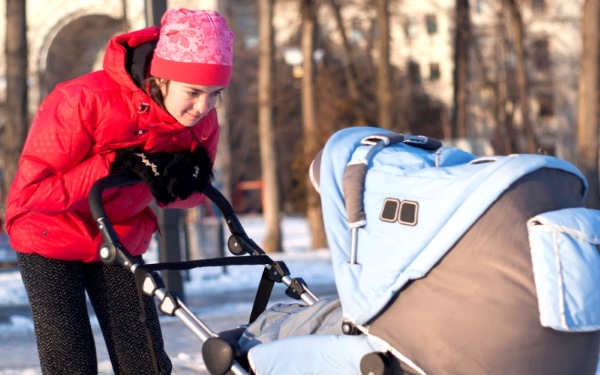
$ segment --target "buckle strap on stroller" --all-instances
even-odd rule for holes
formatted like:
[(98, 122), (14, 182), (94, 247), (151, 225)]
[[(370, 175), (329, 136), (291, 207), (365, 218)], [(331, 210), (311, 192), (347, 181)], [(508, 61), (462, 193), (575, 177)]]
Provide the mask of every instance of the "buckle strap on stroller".
[(366, 226), (366, 216), (363, 204), (366, 176), (368, 168), (369, 162), (378, 151), (384, 147), (401, 143), (420, 148), (429, 151), (436, 151), (443, 146), (440, 141), (423, 136), (407, 135), (392, 133), (384, 133), (380, 134), (373, 134), (361, 140), (361, 145), (372, 146), (363, 158), (349, 162), (344, 173), (342, 185), (349, 225), (351, 229), (351, 246), (349, 264), (357, 264), (357, 241), (358, 229)]
[(256, 294), (251, 312), (249, 319), (249, 324), (253, 323), (258, 317), (266, 308), (271, 295), (272, 290), (276, 281), (277, 273), (271, 272), (274, 268), (268, 269), (270, 268), (265, 267), (262, 274)]
[[(249, 321), (250, 325), (258, 318), (260, 314), (266, 310), (274, 284), (283, 282), (284, 278), (287, 278), (291, 273), (284, 262), (274, 262), (269, 267), (265, 267), (261, 279), (255, 298)], [(298, 300), (302, 299), (307, 294), (311, 295), (305, 302), (310, 305), (319, 300), (317, 297), (311, 294), (302, 278), (289, 279), (289, 284), (285, 292), (288, 297)]]
[(283, 278), (290, 275), (290, 272), (284, 262), (273, 262), (270, 267), (265, 267), (263, 271), (250, 316), (249, 321), (250, 324), (254, 322), (262, 312), (266, 310), (271, 294), (275, 282), (282, 282)]

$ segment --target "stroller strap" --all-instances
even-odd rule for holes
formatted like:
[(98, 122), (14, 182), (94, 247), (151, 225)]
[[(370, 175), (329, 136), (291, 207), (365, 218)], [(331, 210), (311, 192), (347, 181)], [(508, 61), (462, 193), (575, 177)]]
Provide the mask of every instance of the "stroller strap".
[(139, 265), (138, 267), (148, 272), (163, 270), (188, 270), (196, 268), (221, 266), (240, 265), (265, 265), (274, 262), (268, 257), (261, 255), (257, 256), (229, 257), (204, 259), (178, 262), (169, 262)]

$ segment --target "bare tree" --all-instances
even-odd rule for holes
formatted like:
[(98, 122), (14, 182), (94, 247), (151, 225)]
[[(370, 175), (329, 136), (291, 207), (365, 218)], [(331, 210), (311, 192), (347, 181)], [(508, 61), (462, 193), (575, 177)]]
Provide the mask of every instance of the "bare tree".
[[(315, 0), (302, 0), (301, 4), (302, 24), (302, 31), (301, 42), (303, 58), (302, 97), (302, 116), (304, 136), (303, 140), (305, 160), (312, 160), (318, 151), (319, 144), (318, 143), (317, 128), (315, 112), (315, 66), (313, 58), (315, 40), (316, 36), (317, 15), (317, 8)], [(327, 239), (325, 233), (321, 205), (318, 193), (313, 189), (307, 188), (307, 217), (310, 228), (311, 236), (311, 249), (317, 249), (327, 247)]]
[(469, 50), (471, 29), (470, 20), (469, 0), (456, 0), (455, 21), (454, 69), (454, 108), (451, 125), (453, 137), (464, 137), (468, 136), (467, 127), (467, 78), (469, 63)]
[(522, 118), (522, 125), (526, 138), (526, 146), (527, 152), (536, 153), (538, 149), (538, 144), (534, 130), (530, 118), (530, 114), (528, 102), (528, 84), (526, 68), (526, 59), (524, 46), (525, 34), (525, 30), (521, 13), (521, 9), (515, 0), (505, 0), (505, 3), (511, 23), (515, 53), (516, 65), (516, 77), (518, 94)]
[[(4, 166), (4, 190), (8, 189), (16, 173), (19, 157), (26, 138), (28, 126), (28, 119), (27, 60), (26, 19), (26, 2), (21, 0), (6, 0), (6, 42), (5, 46), (7, 87), (6, 98), (6, 124), (2, 134), (2, 147)], [(5, 206), (6, 194), (2, 194), (2, 207)], [(4, 216), (4, 209), (1, 214)]]
[(277, 175), (277, 154), (274, 142), (273, 122), (272, 85), (273, 80), (274, 52), (273, 13), (274, 0), (259, 0), (259, 58), (258, 81), (258, 108), (259, 135), (263, 188), (263, 213), (266, 225), (266, 232), (263, 247), (266, 252), (276, 252), (282, 250), (282, 240), (279, 213), (280, 209), (279, 189)]
[(599, 154), (598, 103), (598, 80), (599, 74), (598, 70), (600, 34), (599, 16), (600, 12), (600, 0), (585, 0), (582, 10), (581, 24), (582, 34), (582, 50), (580, 60), (579, 85), (578, 92), (578, 165), (588, 180), (589, 189), (585, 204), (592, 208), (600, 209), (599, 166)]
[(361, 98), (357, 75), (356, 61), (355, 56), (348, 40), (346, 29), (344, 25), (339, 4), (336, 0), (329, 0), (329, 3), (332, 9), (340, 36), (342, 41), (342, 45), (344, 54), (344, 75), (346, 82), (348, 92), (350, 99), (353, 104), (353, 110), (356, 117), (355, 123), (358, 125), (366, 125), (366, 117), (364, 107), (360, 102)]
[[(217, 173), (221, 192), (231, 201), (233, 197), (231, 186), (231, 160), (230, 133), (230, 95), (227, 90), (222, 97), (219, 107), (218, 116), (219, 116), (220, 134), (219, 144), (217, 150), (217, 157), (215, 160), (215, 169)], [(226, 0), (220, 2), (221, 7), (220, 10), (228, 20), (233, 19), (230, 3)]]
[(392, 122), (391, 103), (392, 99), (390, 55), (389, 9), (388, 4), (389, 0), (376, 0), (376, 5), (379, 49), (379, 60), (377, 66), (377, 91), (378, 113), (378, 126), (385, 129), (392, 129), (393, 125)]
[(510, 40), (506, 37), (508, 30), (505, 7), (503, 2), (498, 2), (499, 7), (496, 13), (496, 20), (491, 31), (483, 33), (489, 35), (491, 50), (486, 52), (485, 43), (481, 37), (482, 33), (472, 29), (471, 42), (473, 46), (472, 51), (477, 68), (479, 68), (483, 87), (493, 93), (493, 98), (488, 109), (494, 122), (493, 136), (491, 141), (496, 154), (509, 154), (518, 152), (516, 144), (517, 137), (514, 125), (514, 109), (517, 105), (512, 88), (514, 84), (514, 68), (510, 57), (512, 52)]

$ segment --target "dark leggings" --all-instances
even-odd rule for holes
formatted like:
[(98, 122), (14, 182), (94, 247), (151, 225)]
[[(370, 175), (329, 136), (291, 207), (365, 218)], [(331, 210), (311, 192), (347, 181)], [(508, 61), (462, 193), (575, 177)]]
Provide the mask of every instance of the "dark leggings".
[[(41, 367), (43, 375), (55, 375), (74, 374), (88, 375), (97, 374), (97, 356), (85, 298), (86, 290), (101, 327), (115, 375), (128, 374), (135, 375), (155, 373), (146, 328), (140, 321), (141, 310), (134, 278), (132, 273), (121, 266), (108, 266), (101, 263), (89, 263), (53, 260), (34, 254), (18, 254), (18, 264), (27, 293), (32, 311)], [(171, 374), (171, 363), (164, 349), (161, 330), (155, 303), (151, 297), (144, 296), (145, 302), (146, 323), (152, 335), (154, 349), (159, 362), (160, 374)]]

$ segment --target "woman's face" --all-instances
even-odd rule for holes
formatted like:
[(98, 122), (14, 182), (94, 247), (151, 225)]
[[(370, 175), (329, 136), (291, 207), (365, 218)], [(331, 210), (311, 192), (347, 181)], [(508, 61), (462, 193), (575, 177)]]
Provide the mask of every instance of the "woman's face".
[(200, 119), (210, 112), (216, 106), (224, 87), (220, 86), (209, 86), (188, 84), (171, 80), (165, 83), (163, 79), (157, 79), (163, 95), (165, 108), (181, 125), (188, 127), (196, 125)]

